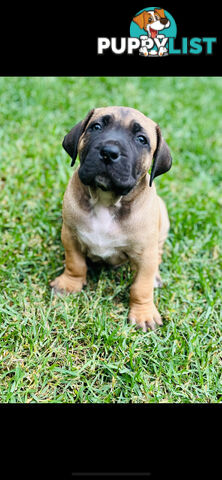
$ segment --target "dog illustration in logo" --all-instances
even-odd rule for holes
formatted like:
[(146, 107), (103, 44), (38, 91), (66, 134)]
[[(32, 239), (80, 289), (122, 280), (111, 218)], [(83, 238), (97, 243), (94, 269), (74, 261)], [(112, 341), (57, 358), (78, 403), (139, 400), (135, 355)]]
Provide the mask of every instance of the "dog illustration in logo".
[[(153, 45), (157, 43), (159, 39), (159, 46), (158, 50), (153, 49), (148, 51), (147, 46), (143, 45), (140, 49), (139, 53), (144, 56), (151, 55), (157, 55), (162, 56), (168, 54), (168, 49), (164, 46), (160, 44), (160, 39), (162, 44), (162, 40), (166, 38), (164, 34), (159, 34), (159, 32), (170, 26), (170, 22), (166, 16), (164, 10), (155, 8), (154, 10), (147, 11), (145, 10), (141, 13), (133, 18), (133, 21), (142, 29), (147, 30), (147, 36), (140, 36), (141, 39), (145, 44), (148, 39), (153, 39)], [(150, 40), (150, 44), (152, 43)]]

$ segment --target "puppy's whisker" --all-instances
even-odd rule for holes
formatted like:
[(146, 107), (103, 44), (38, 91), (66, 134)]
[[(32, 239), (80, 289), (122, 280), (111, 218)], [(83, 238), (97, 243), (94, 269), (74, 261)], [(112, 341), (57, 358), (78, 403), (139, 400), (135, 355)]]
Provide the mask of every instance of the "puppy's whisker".
[(122, 198), (122, 194), (121, 196), (118, 196), (116, 201), (114, 203), (115, 206), (118, 206), (120, 203)]
[(98, 197), (97, 195), (93, 196), (93, 193), (90, 187), (88, 187), (88, 189), (90, 197), (90, 202), (93, 206), (94, 205), (98, 202)]

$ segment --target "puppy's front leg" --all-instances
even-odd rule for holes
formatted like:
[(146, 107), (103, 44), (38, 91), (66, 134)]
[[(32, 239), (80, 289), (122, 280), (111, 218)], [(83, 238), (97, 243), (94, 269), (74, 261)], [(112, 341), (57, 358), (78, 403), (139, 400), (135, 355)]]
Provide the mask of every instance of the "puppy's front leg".
[(63, 223), (61, 237), (63, 245), (65, 249), (65, 269), (63, 274), (59, 276), (53, 281), (49, 284), (56, 292), (67, 293), (72, 293), (81, 291), (84, 284), (86, 284), (86, 276), (87, 268), (84, 255), (81, 253), (78, 242), (74, 237), (72, 233), (68, 227)]
[(153, 330), (156, 328), (156, 324), (162, 325), (162, 321), (159, 313), (154, 304), (153, 300), (154, 278), (157, 270), (158, 262), (158, 251), (153, 249), (144, 251), (142, 255), (138, 256), (131, 261), (136, 271), (136, 276), (130, 290), (130, 303), (129, 320), (131, 324), (135, 324), (145, 332), (150, 328)]

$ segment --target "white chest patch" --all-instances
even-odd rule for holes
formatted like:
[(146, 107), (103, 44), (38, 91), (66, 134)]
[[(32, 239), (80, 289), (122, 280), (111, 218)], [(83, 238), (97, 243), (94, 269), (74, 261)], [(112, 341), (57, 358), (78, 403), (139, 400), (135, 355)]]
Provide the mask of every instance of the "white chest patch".
[(127, 239), (125, 234), (121, 230), (119, 225), (116, 221), (112, 209), (105, 205), (104, 199), (100, 198), (94, 205), (89, 217), (85, 223), (77, 227), (77, 231), (80, 242), (85, 248), (86, 252), (89, 257), (98, 257), (105, 261), (111, 257), (118, 256), (121, 251), (127, 244)]

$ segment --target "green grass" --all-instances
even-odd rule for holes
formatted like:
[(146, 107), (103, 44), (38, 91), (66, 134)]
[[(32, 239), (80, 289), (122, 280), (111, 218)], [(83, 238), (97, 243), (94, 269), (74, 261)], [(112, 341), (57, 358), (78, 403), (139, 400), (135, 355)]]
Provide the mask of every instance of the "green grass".
[[(221, 338), (222, 268), (221, 255), (222, 199), (221, 192), (222, 170), (222, 78), (216, 78), (92, 77), (0, 78), (0, 165), (1, 241), (0, 265), (2, 289), (0, 295), (0, 402), (134, 402), (222, 402), (221, 372), (222, 358)], [(79, 295), (64, 297), (52, 295), (48, 282), (63, 271), (64, 253), (60, 238), (62, 197), (72, 172), (69, 158), (61, 145), (65, 133), (93, 107), (107, 105), (126, 105), (139, 109), (160, 124), (173, 156), (173, 167), (168, 173), (155, 180), (157, 191), (167, 203), (171, 224), (161, 269), (165, 287), (155, 292), (155, 302), (164, 319), (164, 326), (155, 332), (144, 333), (127, 324), (129, 288), (133, 278), (128, 265), (115, 271), (106, 268), (89, 272), (88, 284)]]

